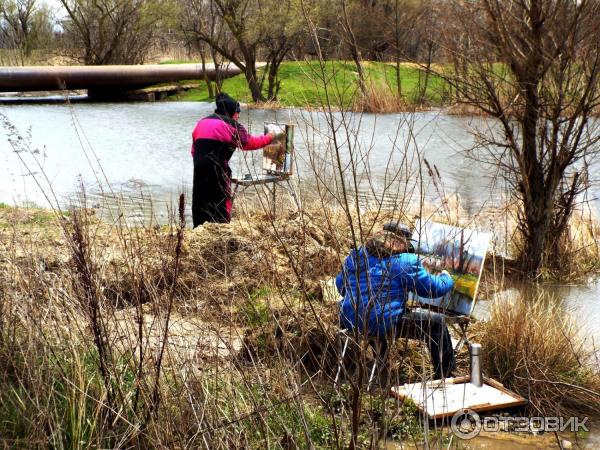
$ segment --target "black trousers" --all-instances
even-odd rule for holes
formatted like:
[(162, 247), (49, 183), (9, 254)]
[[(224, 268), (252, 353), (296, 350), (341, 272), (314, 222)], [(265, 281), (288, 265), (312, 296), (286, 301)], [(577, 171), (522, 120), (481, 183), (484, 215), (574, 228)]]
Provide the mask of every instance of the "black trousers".
[(211, 155), (207, 156), (194, 156), (194, 168), (192, 202), (192, 206), (193, 226), (196, 227), (206, 222), (225, 223), (230, 222), (232, 200), (230, 184), (231, 170), (227, 164), (217, 159)]
[(396, 337), (418, 339), (427, 344), (429, 349), (436, 379), (451, 376), (455, 368), (455, 356), (448, 328), (445, 323), (445, 319), (443, 315), (438, 313), (425, 310), (407, 310), (396, 327)]

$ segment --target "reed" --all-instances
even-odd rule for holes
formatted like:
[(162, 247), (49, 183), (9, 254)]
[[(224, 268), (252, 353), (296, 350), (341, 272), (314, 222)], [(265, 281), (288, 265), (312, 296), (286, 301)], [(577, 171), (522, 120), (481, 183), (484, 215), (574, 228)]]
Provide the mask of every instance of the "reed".
[(537, 294), (532, 297), (519, 296), (512, 298), (505, 297), (492, 303), (490, 319), (480, 328), (477, 338), (482, 344), (486, 354), (484, 358), (487, 375), (500, 381), (529, 400), (532, 413), (547, 416), (560, 416), (565, 417), (598, 414), (600, 410), (600, 367), (593, 341), (583, 337), (577, 320), (566, 312), (556, 302), (541, 294)]
[(358, 95), (358, 93), (352, 109), (357, 112), (385, 114), (386, 113), (393, 113), (401, 111), (406, 112), (413, 112), (417, 110), (417, 105), (408, 103), (404, 97), (399, 95), (397, 90), (393, 89), (388, 83), (381, 81), (375, 81), (371, 80), (367, 85), (365, 95)]

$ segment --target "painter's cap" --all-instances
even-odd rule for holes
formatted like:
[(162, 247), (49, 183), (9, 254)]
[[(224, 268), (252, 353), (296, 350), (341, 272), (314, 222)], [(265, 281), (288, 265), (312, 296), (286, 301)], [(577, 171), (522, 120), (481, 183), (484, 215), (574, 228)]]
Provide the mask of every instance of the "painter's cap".
[(412, 232), (410, 228), (406, 225), (402, 223), (394, 221), (384, 224), (383, 229), (385, 231), (391, 232), (399, 236), (402, 236), (408, 239), (412, 236)]

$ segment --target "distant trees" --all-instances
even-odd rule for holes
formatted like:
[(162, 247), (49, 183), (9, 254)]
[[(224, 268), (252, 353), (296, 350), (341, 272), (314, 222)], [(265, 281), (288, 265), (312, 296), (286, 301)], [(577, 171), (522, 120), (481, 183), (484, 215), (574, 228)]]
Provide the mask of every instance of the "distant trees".
[[(179, 0), (182, 16), (180, 23), (187, 42), (191, 42), (204, 58), (210, 52), (214, 56), (230, 61), (242, 70), (254, 101), (275, 100), (280, 86), (278, 75), (280, 65), (287, 58), (301, 59), (313, 57), (312, 41), (308, 39), (302, 11), (298, 0)], [(361, 59), (394, 60), (398, 63), (397, 78), (400, 78), (399, 61), (425, 57), (431, 62), (436, 57), (435, 31), (419, 29), (437, 26), (430, 18), (434, 0), (308, 0), (303, 2), (305, 10), (309, 13), (318, 33), (320, 51), (328, 58), (353, 60), (357, 68), (359, 89), (364, 93), (366, 76)], [(257, 65), (259, 61), (267, 63), (263, 70), (258, 70)]]
[(256, 101), (263, 99), (256, 66), (259, 41), (259, 30), (252, 26), (251, 13), (248, 9), (251, 1), (245, 0), (182, 0), (182, 19), (183, 31), (188, 40), (195, 44), (195, 48), (202, 52), (200, 56), (204, 57), (205, 48), (209, 48), (214, 61), (219, 64), (222, 59), (230, 61), (242, 70), (252, 94), (252, 98)]
[[(275, 100), (279, 89), (278, 70), (281, 63), (301, 37), (303, 30), (296, 13), (296, 2), (292, 0), (183, 0), (183, 13), (193, 21), (186, 20), (185, 33), (190, 39), (207, 44), (213, 52), (230, 61), (244, 73), (253, 101)], [(259, 76), (257, 65), (258, 60), (266, 61), (266, 67)], [(265, 96), (264, 90), (265, 80), (267, 84), (267, 92)]]
[(2, 48), (15, 49), (20, 50), (25, 58), (29, 58), (33, 50), (37, 48), (46, 47), (50, 41), (52, 36), (52, 28), (50, 11), (46, 5), (34, 0), (0, 0), (0, 44)]
[[(53, 4), (58, 13), (55, 18), (44, 0), (0, 0), (0, 47), (18, 49), (29, 56), (34, 48), (48, 47), (55, 39), (63, 54), (84, 64), (138, 64), (147, 60), (150, 52), (160, 44), (177, 45), (172, 38), (181, 36), (181, 47), (188, 45), (207, 63), (230, 61), (244, 72), (253, 100), (276, 100), (280, 86), (279, 69), (285, 58), (301, 59), (314, 57), (298, 0), (56, 0)], [(305, 0), (304, 4), (317, 28), (322, 52), (330, 59), (353, 59), (360, 75), (363, 71), (359, 60), (401, 60), (421, 58), (427, 51), (422, 44), (428, 32), (419, 29), (430, 25), (423, 22), (425, 6), (435, 0)], [(257, 62), (266, 62), (266, 67), (258, 71)]]
[[(223, 22), (214, 13), (215, 4), (208, 0), (181, 0), (179, 6), (179, 11), (178, 15), (179, 23), (179, 29), (186, 45), (194, 49), (199, 55), (203, 66), (205, 67), (209, 58), (215, 66), (216, 78), (214, 82), (205, 77), (205, 82), (207, 86), (209, 97), (214, 98), (216, 94), (220, 89), (222, 84), (222, 80), (219, 75), (221, 67), (226, 63), (222, 52), (218, 51), (219, 48), (231, 47), (231, 44), (227, 42), (226, 31), (226, 27)], [(203, 39), (203, 35), (209, 36), (209, 39)]]
[(362, 62), (362, 53), (352, 24), (350, 18), (348, 0), (340, 0), (340, 9), (338, 10), (338, 14), (340, 21), (340, 27), (343, 32), (342, 34), (344, 38), (343, 40), (356, 67), (358, 87), (362, 96), (366, 96), (367, 91), (366, 89), (365, 74)]
[(65, 48), (70, 56), (87, 65), (122, 64), (140, 64), (144, 62), (150, 50), (155, 43), (165, 17), (169, 17), (170, 3), (162, 0), (59, 0), (67, 13), (67, 18), (63, 22)]
[[(298, 1), (294, 0), (269, 0), (263, 2), (262, 18), (260, 22), (263, 37), (262, 42), (266, 65), (265, 72), (267, 76), (267, 100), (276, 100), (281, 85), (278, 75), (281, 63), (288, 57), (302, 57), (301, 52), (306, 38), (305, 25), (301, 17)], [(299, 51), (293, 54), (294, 50)]]

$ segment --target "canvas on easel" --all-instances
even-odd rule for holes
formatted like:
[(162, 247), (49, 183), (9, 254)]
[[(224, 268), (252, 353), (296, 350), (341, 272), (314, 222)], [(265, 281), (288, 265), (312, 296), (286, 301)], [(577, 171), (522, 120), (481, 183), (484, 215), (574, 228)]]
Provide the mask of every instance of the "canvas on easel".
[(271, 144), (263, 148), (263, 162), (262, 167), (264, 172), (268, 175), (288, 176), (292, 174), (293, 148), (293, 125), (276, 123), (265, 123), (264, 130), (265, 134), (270, 132), (274, 132), (275, 136)]
[(459, 227), (428, 221), (417, 220), (412, 238), (417, 253), (423, 265), (432, 273), (438, 273), (445, 270), (451, 275), (456, 285), (453, 290), (441, 298), (427, 298), (414, 295), (412, 301), (424, 306), (432, 306), (445, 313), (470, 316), (474, 307), (484, 263), (491, 237), (489, 233), (473, 229)]

